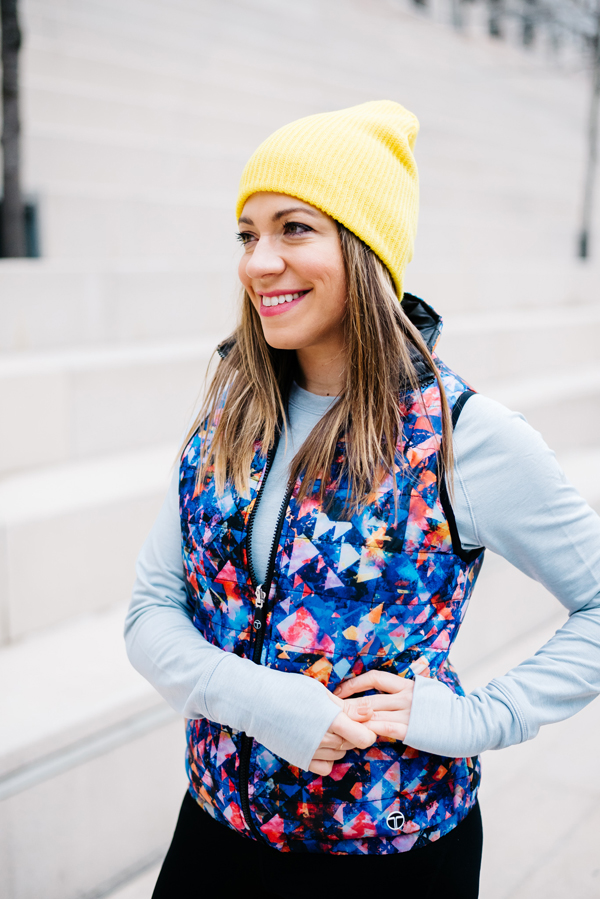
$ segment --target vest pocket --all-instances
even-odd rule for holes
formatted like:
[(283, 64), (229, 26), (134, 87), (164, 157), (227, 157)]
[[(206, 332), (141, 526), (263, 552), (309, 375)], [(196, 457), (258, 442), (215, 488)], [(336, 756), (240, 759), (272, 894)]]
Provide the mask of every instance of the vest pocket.
[(239, 758), (241, 746), (241, 734), (205, 719), (194, 719), (187, 722), (187, 741), (186, 766), (192, 792), (199, 803), (214, 817), (238, 831), (247, 832), (246, 824), (243, 816), (238, 789)]
[[(456, 817), (460, 820), (474, 803), (479, 779), (479, 771), (476, 759), (473, 771), (469, 771), (464, 759), (455, 760), (439, 758), (432, 756), (421, 756), (419, 762), (423, 764), (424, 759), (428, 761), (428, 770), (426, 776), (416, 789), (406, 788), (400, 793), (400, 808), (405, 817), (404, 833), (421, 833), (428, 830), (431, 839), (436, 828), (446, 824)], [(440, 776), (440, 770), (444, 770), (444, 774)]]

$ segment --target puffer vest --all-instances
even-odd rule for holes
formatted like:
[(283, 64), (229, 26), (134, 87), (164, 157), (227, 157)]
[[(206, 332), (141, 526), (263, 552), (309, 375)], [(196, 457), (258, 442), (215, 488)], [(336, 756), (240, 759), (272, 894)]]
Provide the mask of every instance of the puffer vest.
[[(180, 507), (184, 567), (194, 625), (210, 643), (263, 665), (316, 678), (332, 690), (343, 680), (375, 668), (411, 678), (417, 674), (441, 680), (461, 696), (463, 691), (447, 656), (464, 615), (483, 557), (483, 551), (462, 551), (443, 478), (439, 487), (437, 469), (442, 427), (440, 394), (436, 381), (425, 373), (419, 394), (408, 391), (401, 396), (403, 424), (395, 471), (374, 492), (368, 505), (349, 520), (341, 517), (347, 485), (344, 477), (334, 488), (325, 511), (315, 493), (298, 504), (298, 481), (282, 507), (265, 585), (257, 585), (248, 559), (253, 513), (275, 451), (265, 453), (260, 441), (256, 442), (248, 497), (241, 497), (230, 484), (218, 496), (211, 471), (197, 490), (196, 473), (204, 434), (195, 434), (183, 452), (180, 470)], [(191, 793), (207, 812), (236, 831), (285, 851), (326, 852), (345, 854), (387, 854), (404, 851), (435, 841), (458, 825), (475, 803), (479, 777), (479, 760), (447, 758), (415, 750), (400, 742), (380, 739), (370, 749), (349, 751), (326, 778), (300, 770), (240, 732), (205, 718), (187, 721), (187, 765)], [(436, 358), (454, 421), (472, 390)], [(341, 436), (329, 482), (335, 486), (346, 448)], [(411, 318), (424, 329), (419, 317), (434, 312), (420, 301)], [(398, 486), (395, 509), (392, 477)]]

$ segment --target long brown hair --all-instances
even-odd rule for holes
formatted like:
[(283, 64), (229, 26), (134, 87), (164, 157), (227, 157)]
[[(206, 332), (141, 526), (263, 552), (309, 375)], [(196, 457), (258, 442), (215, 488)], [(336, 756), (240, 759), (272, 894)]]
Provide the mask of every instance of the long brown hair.
[[(337, 401), (320, 420), (296, 454), (290, 466), (290, 484), (303, 474), (298, 500), (312, 493), (316, 481), (320, 480), (320, 499), (324, 501), (339, 436), (345, 433), (346, 451), (340, 478), (346, 473), (348, 482), (347, 514), (351, 514), (366, 504), (373, 489), (394, 467), (402, 423), (400, 392), (403, 386), (419, 393), (419, 380), (413, 359), (420, 355), (439, 385), (442, 407), (442, 441), (439, 454), (438, 475), (451, 474), (453, 465), (451, 417), (443, 386), (426, 343), (400, 307), (389, 271), (373, 251), (346, 228), (338, 223), (347, 286), (347, 304), (344, 322), (346, 341), (345, 385)], [(240, 323), (230, 340), (231, 349), (219, 363), (207, 391), (203, 405), (186, 441), (200, 428), (205, 438), (215, 428), (208, 452), (202, 452), (197, 481), (202, 482), (212, 465), (217, 491), (221, 494), (229, 480), (240, 494), (247, 495), (250, 469), (257, 438), (266, 454), (286, 427), (286, 401), (293, 381), (299, 373), (295, 351), (271, 348), (264, 338), (260, 316), (244, 290)]]

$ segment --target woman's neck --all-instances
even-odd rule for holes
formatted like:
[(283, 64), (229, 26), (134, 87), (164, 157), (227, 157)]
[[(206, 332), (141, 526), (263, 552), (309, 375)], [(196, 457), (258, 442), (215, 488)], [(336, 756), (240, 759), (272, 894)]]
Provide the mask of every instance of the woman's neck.
[(298, 360), (299, 372), (297, 379), (299, 386), (312, 393), (323, 396), (338, 396), (343, 390), (345, 383), (345, 359), (343, 350), (338, 347), (332, 352), (330, 348), (325, 350), (318, 347), (309, 347), (296, 351)]

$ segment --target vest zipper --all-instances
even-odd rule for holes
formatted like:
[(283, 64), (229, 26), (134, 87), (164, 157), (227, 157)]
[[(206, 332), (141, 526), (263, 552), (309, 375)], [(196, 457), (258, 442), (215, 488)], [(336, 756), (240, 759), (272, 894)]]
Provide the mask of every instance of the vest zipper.
[[(276, 551), (283, 526), (286, 510), (293, 491), (294, 484), (288, 485), (285, 496), (280, 507), (269, 555), (265, 579), (262, 585), (258, 583), (251, 559), (250, 546), (255, 514), (269, 472), (277, 449), (277, 441), (268, 454), (263, 479), (251, 513), (247, 528), (247, 553), (249, 573), (255, 596), (255, 613), (253, 621), (254, 639), (252, 661), (256, 664), (260, 664), (264, 639), (265, 624), (267, 609), (266, 601), (269, 594), (274, 571)], [(258, 839), (263, 840), (262, 835), (252, 820), (249, 798), (250, 761), (253, 739), (243, 732), (241, 746), (239, 768), (239, 789), (243, 816), (249, 828)]]

